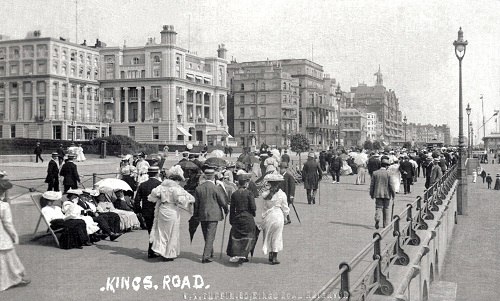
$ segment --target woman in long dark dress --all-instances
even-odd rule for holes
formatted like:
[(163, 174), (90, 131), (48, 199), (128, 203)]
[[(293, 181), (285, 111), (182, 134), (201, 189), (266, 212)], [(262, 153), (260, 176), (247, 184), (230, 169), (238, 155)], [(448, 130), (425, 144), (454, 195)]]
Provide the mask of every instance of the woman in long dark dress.
[(254, 250), (257, 233), (256, 225), (254, 219), (256, 212), (256, 207), (254, 198), (252, 193), (248, 190), (246, 188), (248, 180), (244, 179), (238, 179), (238, 190), (234, 192), (231, 196), (230, 211), (229, 220), (232, 227), (230, 232), (227, 250), (227, 255), (231, 257), (229, 261), (242, 263), (248, 261), (248, 254)]

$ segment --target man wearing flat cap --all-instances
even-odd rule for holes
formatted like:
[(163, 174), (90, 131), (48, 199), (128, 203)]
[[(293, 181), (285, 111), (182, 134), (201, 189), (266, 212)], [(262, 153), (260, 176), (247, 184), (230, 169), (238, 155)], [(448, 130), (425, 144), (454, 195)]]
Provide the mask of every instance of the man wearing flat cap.
[(69, 154), (67, 162), (61, 167), (60, 174), (63, 178), (64, 193), (66, 193), (70, 188), (73, 189), (77, 189), (78, 187), (78, 183), (80, 183), (80, 177), (77, 170), (77, 166), (73, 163), (73, 160), (77, 157), (73, 154)]
[(57, 161), (58, 159), (58, 154), (59, 153), (56, 152), (52, 153), (52, 157), (48, 164), (47, 175), (44, 183), (48, 183), (48, 187), (47, 191), (59, 191), (59, 169)]
[(389, 206), (391, 199), (394, 199), (395, 195), (395, 189), (392, 183), (388, 169), (390, 162), (388, 156), (382, 156), (381, 161), (381, 168), (373, 173), (371, 180), (370, 187), (370, 197), (375, 200), (376, 204), (375, 213), (375, 228), (378, 229), (381, 217), (382, 215), (383, 221), (383, 227), (385, 228), (388, 224), (390, 220)]
[[(159, 167), (155, 166), (149, 167), (147, 172), (149, 177), (149, 179), (139, 184), (135, 198), (134, 207), (134, 213), (141, 213), (147, 228), (149, 235), (153, 226), (155, 206), (155, 203), (148, 201), (148, 197), (151, 193), (152, 190), (161, 184), (159, 177)], [(152, 243), (149, 243), (148, 254), (148, 258), (152, 258), (157, 257), (151, 249)]]
[(196, 218), (200, 222), (205, 242), (205, 245), (202, 258), (202, 263), (209, 263), (213, 260), (209, 258), (213, 256), (213, 245), (215, 238), (218, 221), (224, 220), (224, 215), (228, 213), (228, 209), (225, 198), (220, 189), (217, 188), (215, 182), (215, 170), (209, 168), (204, 171), (206, 181), (197, 186), (194, 194), (195, 200), (193, 218)]
[(319, 164), (315, 161), (315, 153), (311, 152), (308, 154), (308, 158), (302, 169), (302, 177), (304, 184), (304, 188), (306, 189), (307, 197), (308, 204), (315, 204), (315, 195), (318, 188), (319, 182), (322, 178), (322, 171)]

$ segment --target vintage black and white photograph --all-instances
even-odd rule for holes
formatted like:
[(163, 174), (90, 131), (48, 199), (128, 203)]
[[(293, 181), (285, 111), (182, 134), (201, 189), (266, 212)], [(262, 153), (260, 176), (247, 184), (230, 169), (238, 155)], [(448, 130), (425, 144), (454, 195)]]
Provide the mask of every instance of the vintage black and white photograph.
[(245, 300), (446, 301), (498, 301), (500, 294), (500, 223), (500, 29), (500, 0), (417, 1), (385, 0), (3, 0), (0, 11), (0, 300), (134, 300)]

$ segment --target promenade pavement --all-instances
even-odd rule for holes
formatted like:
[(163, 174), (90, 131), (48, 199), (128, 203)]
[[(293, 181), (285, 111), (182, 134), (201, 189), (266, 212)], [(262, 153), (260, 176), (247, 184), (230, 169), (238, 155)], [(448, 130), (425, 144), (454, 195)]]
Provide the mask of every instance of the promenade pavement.
[[(440, 280), (457, 283), (457, 301), (476, 300), (480, 301), (499, 300), (500, 292), (500, 273), (499, 269), (500, 265), (500, 225), (499, 221), (500, 213), (500, 191), (487, 189), (487, 184), (482, 182), (482, 178), (478, 177), (477, 182), (472, 184), (472, 176), (468, 177), (468, 211), (466, 216), (458, 216), (458, 223), (455, 227), (452, 240), (448, 250)], [(486, 172), (490, 173), (495, 181), (495, 175), (500, 172), (500, 165), (487, 164), (482, 165)], [(495, 182), (491, 185), (494, 187)]]
[[(368, 196), (369, 178), (367, 174), (365, 185), (355, 185), (355, 176), (342, 176), (340, 184), (331, 184), (331, 178), (322, 182), (316, 205), (307, 205), (303, 185), (297, 185), (296, 198), (296, 207), (302, 223), (298, 223), (295, 213), (291, 212), (292, 223), (284, 228), (284, 250), (278, 254), (281, 265), (270, 265), (262, 250), (262, 236), (258, 241), (255, 254), (251, 261), (242, 265), (230, 263), (225, 252), (230, 226), (227, 222), (223, 240), (224, 223), (219, 223), (214, 248), (215, 261), (209, 264), (201, 264), (201, 255), (204, 243), (200, 228), (190, 244), (187, 223), (189, 215), (182, 211), (180, 234), (181, 256), (173, 262), (163, 262), (159, 259), (147, 260), (147, 250), (148, 236), (146, 230), (139, 230), (123, 235), (116, 242), (102, 241), (84, 249), (63, 250), (56, 248), (50, 236), (31, 242), (32, 235), (39, 215), (32, 203), (24, 195), (11, 203), (15, 226), (21, 237), (21, 244), (15, 248), (32, 282), (29, 286), (9, 290), (1, 294), (1, 300), (99, 300), (207, 300), (209, 296), (217, 300), (239, 300), (243, 299), (266, 300), (270, 297), (280, 300), (306, 300), (336, 273), (340, 262), (349, 260), (371, 241), (374, 231), (374, 202)], [(0, 167), (8, 171), (10, 179), (45, 176), (46, 165), (33, 163), (28, 165), (11, 163)], [(119, 162), (118, 158), (94, 159), (77, 165), (82, 174), (114, 172)], [(399, 213), (423, 191), (423, 178), (419, 178), (410, 195), (397, 194), (394, 214)], [(256, 221), (261, 222), (262, 199), (256, 199), (258, 209)], [(141, 277), (138, 290), (134, 290), (132, 283), (133, 277)], [(121, 283), (128, 278), (130, 279), (130, 288)], [(39, 180), (25, 185), (29, 187), (44, 181)], [(225, 243), (220, 260), (221, 242)], [(353, 272), (352, 282), (357, 274)], [(149, 278), (153, 286), (149, 287)]]

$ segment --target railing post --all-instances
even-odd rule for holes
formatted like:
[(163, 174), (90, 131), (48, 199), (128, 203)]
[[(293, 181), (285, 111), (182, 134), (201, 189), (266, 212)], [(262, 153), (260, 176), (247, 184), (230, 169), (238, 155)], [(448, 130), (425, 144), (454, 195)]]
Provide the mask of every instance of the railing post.
[(96, 182), (97, 176), (97, 174), (95, 173), (92, 174), (93, 180), (92, 190), (93, 189), (95, 189)]
[(388, 281), (386, 276), (382, 273), (382, 265), (381, 246), (380, 248), (382, 237), (380, 233), (377, 232), (373, 234), (373, 238), (377, 238), (374, 244), (374, 249), (373, 260), (377, 260), (377, 267), (374, 272), (374, 276), (375, 282), (378, 282), (379, 286), (375, 292), (375, 294), (380, 294), (388, 296), (394, 292), (394, 288), (391, 282)]
[(351, 270), (351, 268), (349, 264), (345, 262), (343, 262), (339, 264), (339, 269), (346, 267), (345, 271), (342, 272), (341, 277), (341, 287), (339, 293), (339, 298), (344, 298), (348, 300), (350, 300), (350, 296), (349, 277), (349, 273)]
[(409, 245), (413, 245), (415, 246), (420, 244), (420, 239), (418, 235), (416, 233), (414, 227), (413, 229), (413, 224), (412, 207), (414, 207), (410, 204), (407, 204), (408, 209), (407, 220), (409, 223), (408, 229), (408, 233), (407, 233), (410, 238), (409, 242), (408, 243)]
[(417, 213), (416, 229), (423, 230), (427, 230), (428, 228), (428, 226), (423, 217), (422, 207), (421, 205), (422, 199), (419, 195), (417, 198), (417, 208), (416, 208), (418, 215)]
[(394, 216), (394, 225), (393, 236), (396, 237), (396, 242), (394, 246), (394, 251), (393, 253), (396, 257), (395, 264), (398, 265), (403, 265), (405, 266), (409, 264), (409, 257), (404, 251), (401, 247), (400, 238), (401, 233), (400, 232), (400, 217), (401, 216), (398, 215)]

